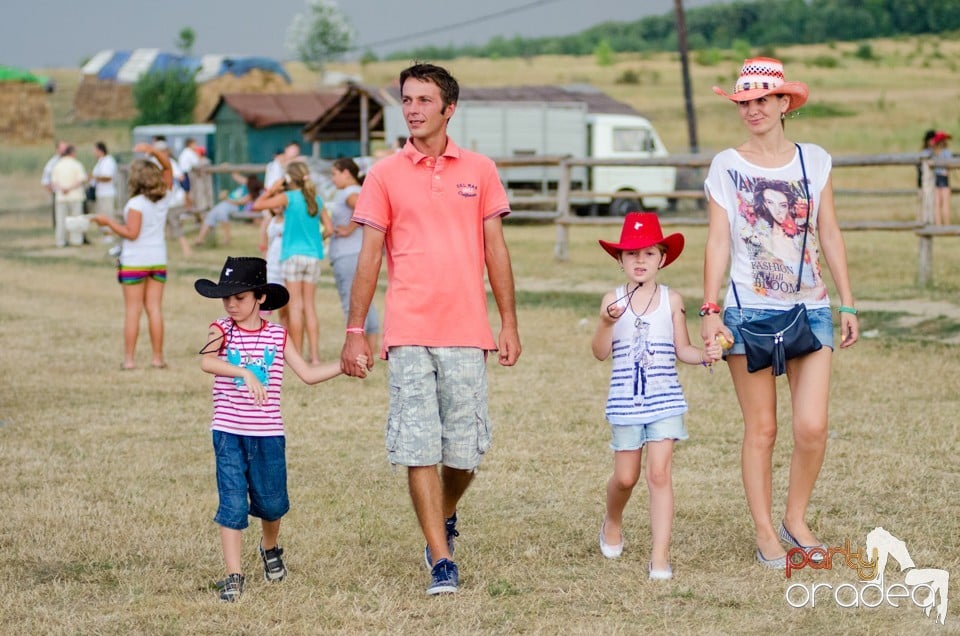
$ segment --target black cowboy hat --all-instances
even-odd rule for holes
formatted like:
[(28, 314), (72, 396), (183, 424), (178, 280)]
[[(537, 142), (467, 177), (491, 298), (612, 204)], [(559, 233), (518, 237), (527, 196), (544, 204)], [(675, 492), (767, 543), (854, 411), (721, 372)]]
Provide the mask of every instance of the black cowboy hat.
[(255, 290), (266, 295), (260, 309), (267, 311), (281, 308), (286, 305), (289, 299), (289, 294), (284, 286), (274, 283), (268, 283), (266, 279), (266, 261), (258, 257), (227, 257), (219, 278), (219, 284), (207, 279), (197, 279), (194, 285), (197, 292), (203, 296), (210, 298), (223, 298), (251, 290)]

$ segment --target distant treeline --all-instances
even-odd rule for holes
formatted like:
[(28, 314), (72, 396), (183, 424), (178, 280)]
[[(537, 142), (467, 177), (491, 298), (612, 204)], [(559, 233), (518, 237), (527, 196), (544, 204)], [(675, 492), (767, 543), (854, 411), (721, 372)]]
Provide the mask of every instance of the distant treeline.
[[(891, 36), (941, 33), (960, 29), (960, 1), (951, 0), (760, 0), (708, 6), (686, 10), (688, 45), (690, 49), (732, 48), (735, 43), (747, 42), (750, 46), (760, 47), (856, 40)], [(617, 52), (677, 51), (677, 38), (674, 12), (648, 17), (634, 22), (605, 22), (573, 35), (541, 38), (496, 37), (483, 45), (424, 47), (389, 55), (390, 59), (420, 59), (439, 60), (467, 57), (499, 58), (557, 54), (570, 55), (591, 55), (600, 47)]]

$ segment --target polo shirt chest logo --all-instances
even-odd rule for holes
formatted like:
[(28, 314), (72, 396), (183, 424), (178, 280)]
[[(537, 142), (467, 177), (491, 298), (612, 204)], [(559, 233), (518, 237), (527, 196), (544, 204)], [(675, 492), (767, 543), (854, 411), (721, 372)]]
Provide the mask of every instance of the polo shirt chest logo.
[(478, 194), (478, 189), (475, 184), (467, 183), (457, 183), (457, 191), (460, 196), (467, 198), (476, 197)]

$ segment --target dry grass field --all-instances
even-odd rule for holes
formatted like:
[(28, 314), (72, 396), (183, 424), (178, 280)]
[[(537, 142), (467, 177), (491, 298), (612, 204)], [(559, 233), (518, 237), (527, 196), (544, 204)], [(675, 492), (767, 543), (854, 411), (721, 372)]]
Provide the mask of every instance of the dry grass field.
[[(912, 607), (844, 609), (821, 597), (815, 608), (789, 608), (784, 575), (761, 569), (753, 560), (752, 534), (740, 486), (738, 455), (740, 420), (725, 368), (682, 367), (691, 439), (677, 447), (674, 462), (677, 513), (673, 542), (674, 582), (655, 584), (645, 579), (649, 545), (645, 489), (640, 486), (627, 512), (628, 547), (621, 561), (607, 562), (595, 546), (611, 456), (602, 412), (609, 366), (592, 359), (588, 346), (600, 293), (620, 276), (596, 242), (596, 228), (575, 228), (569, 264), (551, 261), (552, 232), (540, 225), (509, 225), (506, 232), (516, 263), (524, 354), (513, 370), (490, 365), (495, 443), (460, 511), (462, 590), (455, 598), (427, 598), (420, 535), (407, 500), (404, 474), (392, 471), (384, 459), (382, 433), (387, 394), (382, 363), (365, 382), (342, 378), (308, 388), (289, 376), (284, 391), (292, 508), (281, 533), (291, 575), (281, 585), (267, 586), (259, 576), (255, 527), (246, 533), (244, 560), (250, 580), (241, 604), (223, 606), (210, 588), (222, 568), (213, 516), (217, 501), (208, 426), (211, 378), (199, 371), (197, 356), (209, 321), (221, 314), (218, 302), (198, 297), (191, 284), (199, 276), (215, 278), (227, 250), (210, 246), (186, 262), (173, 250), (165, 299), (167, 371), (149, 370), (147, 342), (139, 346), (140, 371), (120, 372), (122, 299), (101, 246), (54, 250), (45, 213), (0, 213), (0, 336), (5, 348), (0, 360), (0, 462), (5, 468), (0, 492), (8, 506), (1, 520), (0, 631), (29, 634), (398, 633), (678, 633), (682, 634), (847, 633), (880, 634), (957, 633), (960, 617), (955, 599), (943, 628)], [(865, 311), (863, 327), (876, 335), (835, 356), (831, 432), (827, 461), (811, 507), (813, 527), (832, 546), (862, 546), (867, 532), (880, 525), (905, 540), (917, 565), (960, 572), (960, 520), (957, 411), (960, 392), (956, 347), (903, 327), (895, 311)], [(911, 297), (911, 279), (885, 269), (912, 249), (890, 234), (850, 236), (856, 286), (865, 302)], [(662, 276), (696, 304), (704, 230), (687, 228), (688, 252)], [(338, 356), (343, 323), (332, 282), (326, 276), (318, 299), (323, 356)], [(789, 416), (785, 410), (776, 461), (776, 510), (782, 510), (790, 435)], [(856, 583), (852, 569), (794, 572), (791, 583)], [(230, 253), (254, 253), (254, 228), (240, 226)], [(957, 330), (957, 320), (927, 316), (925, 324)], [(903, 581), (891, 563), (886, 581)]]
[[(626, 515), (627, 548), (614, 563), (601, 558), (596, 542), (612, 460), (603, 412), (609, 366), (593, 359), (589, 347), (600, 296), (621, 277), (595, 239), (617, 236), (617, 228), (573, 227), (569, 262), (554, 262), (552, 226), (509, 223), (506, 230), (516, 273), (523, 354), (515, 369), (489, 364), (495, 442), (459, 512), (461, 591), (456, 597), (427, 598), (421, 539), (407, 496), (405, 474), (388, 467), (381, 440), (388, 392), (382, 362), (365, 382), (341, 377), (310, 388), (288, 375), (283, 397), (292, 508), (281, 535), (290, 578), (270, 586), (260, 576), (256, 526), (245, 532), (246, 593), (237, 605), (221, 604), (210, 587), (223, 573), (216, 528), (214, 464), (208, 429), (212, 378), (200, 371), (197, 352), (221, 305), (195, 294), (193, 280), (216, 277), (226, 254), (256, 254), (253, 226), (236, 227), (233, 248), (209, 247), (184, 260), (172, 244), (164, 305), (168, 370), (150, 369), (144, 321), (136, 371), (120, 372), (122, 301), (112, 265), (101, 245), (56, 250), (35, 175), (6, 163), (0, 181), (6, 200), (0, 208), (0, 494), (8, 507), (0, 520), (0, 632), (13, 634), (426, 633), (510, 634), (960, 634), (960, 455), (959, 253), (955, 238), (937, 239), (933, 287), (916, 289), (916, 239), (909, 233), (848, 232), (848, 256), (867, 338), (834, 357), (829, 451), (811, 506), (811, 527), (831, 546), (863, 547), (867, 533), (880, 525), (904, 541), (918, 568), (943, 568), (952, 574), (947, 622), (942, 627), (906, 600), (897, 607), (840, 607), (822, 590), (814, 607), (793, 608), (784, 597), (789, 584), (858, 584), (849, 567), (794, 572), (790, 580), (758, 566), (739, 474), (740, 417), (726, 368), (681, 367), (691, 440), (677, 446), (674, 459), (676, 514), (672, 548), (673, 582), (647, 581), (649, 534), (645, 486), (639, 484)], [(809, 81), (831, 104), (852, 104), (857, 116), (788, 122), (797, 137), (821, 142), (837, 154), (913, 151), (926, 126), (957, 127), (954, 43), (913, 40), (875, 43), (884, 60), (917, 61), (918, 69), (840, 56), (856, 45), (784, 50), (789, 74)], [(458, 61), (450, 65), (465, 82), (594, 81), (649, 113), (674, 151), (686, 145), (672, 57), (621, 58), (614, 68), (597, 68), (592, 60)], [(739, 138), (735, 116), (708, 86), (735, 71), (736, 62), (694, 68), (702, 147), (717, 149)], [(683, 292), (690, 308), (698, 305), (705, 229), (685, 228), (687, 251), (660, 279)], [(338, 357), (344, 321), (327, 271), (317, 299), (324, 358)], [(854, 199), (841, 206), (841, 218), (911, 219), (913, 198)], [(783, 408), (775, 466), (775, 514), (782, 512), (791, 434), (788, 408)], [(84, 143), (104, 134), (124, 144), (122, 129), (72, 126), (63, 100), (58, 133)], [(902, 168), (879, 181), (887, 187), (913, 187), (913, 170)], [(631, 66), (649, 81), (640, 87), (613, 85), (612, 79)], [(835, 50), (841, 69), (808, 68), (802, 61)], [(371, 84), (393, 76), (400, 64), (368, 65)], [(885, 572), (886, 586), (905, 580), (892, 561)], [(861, 174), (847, 187), (874, 187), (879, 177)], [(25, 159), (49, 149), (15, 149)]]

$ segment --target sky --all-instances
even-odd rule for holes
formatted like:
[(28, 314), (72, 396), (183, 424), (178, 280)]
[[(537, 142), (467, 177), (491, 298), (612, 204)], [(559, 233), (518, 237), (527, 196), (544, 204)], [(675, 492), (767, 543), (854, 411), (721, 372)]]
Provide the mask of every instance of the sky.
[[(188, 26), (196, 33), (194, 55), (214, 54), (264, 56), (282, 61), (295, 58), (286, 45), (288, 28), (297, 14), (305, 10), (307, 0), (23, 0), (4, 3), (0, 28), (0, 64), (35, 69), (80, 67), (85, 60), (104, 49), (156, 48), (176, 53), (175, 43), (180, 30)], [(674, 0), (472, 0), (339, 0), (338, 5), (356, 29), (359, 52), (369, 49), (381, 56), (391, 51), (408, 50), (424, 45), (481, 44), (498, 35), (535, 37), (571, 34), (606, 21), (635, 21), (647, 15), (659, 15), (674, 11)], [(687, 9), (717, 2), (713, 0), (683, 0)]]

